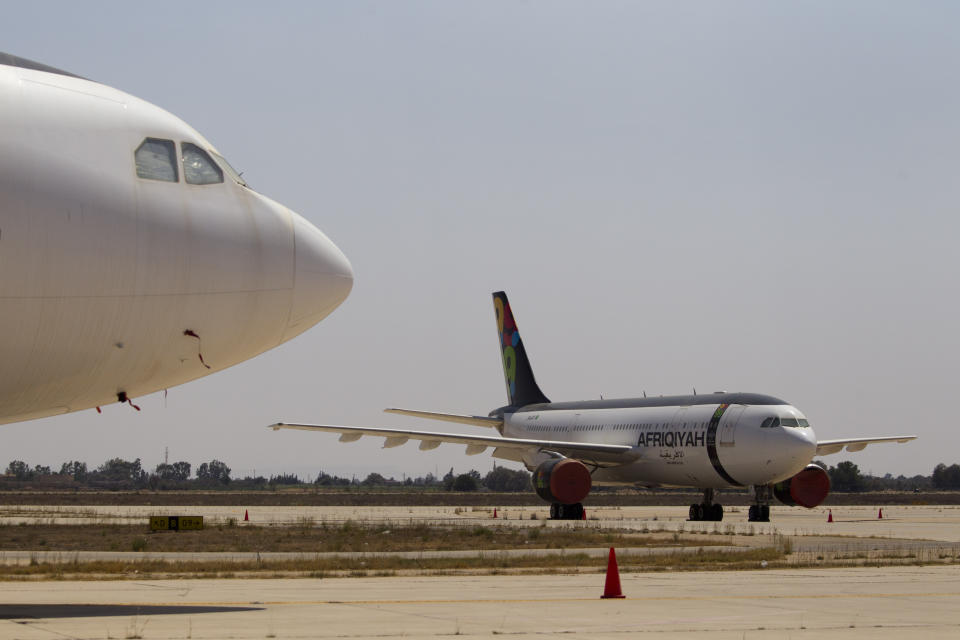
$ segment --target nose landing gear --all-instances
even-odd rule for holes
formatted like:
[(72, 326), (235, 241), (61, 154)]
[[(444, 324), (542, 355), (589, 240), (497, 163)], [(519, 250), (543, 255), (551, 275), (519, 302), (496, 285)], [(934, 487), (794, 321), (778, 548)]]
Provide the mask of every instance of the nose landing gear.
[(766, 485), (755, 485), (753, 488), (755, 502), (749, 507), (748, 514), (748, 522), (770, 522), (770, 504), (773, 492), (772, 486)]
[(691, 504), (689, 511), (689, 521), (722, 521), (723, 517), (723, 508), (721, 504), (714, 502), (715, 494), (715, 489), (704, 489), (704, 495), (703, 502), (699, 504)]

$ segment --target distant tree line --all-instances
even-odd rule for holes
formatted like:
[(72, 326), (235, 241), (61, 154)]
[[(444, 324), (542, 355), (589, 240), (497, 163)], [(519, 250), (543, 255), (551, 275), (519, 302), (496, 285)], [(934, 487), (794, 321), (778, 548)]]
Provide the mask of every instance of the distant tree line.
[(932, 475), (932, 484), (934, 488), (941, 489), (960, 489), (960, 465), (954, 464), (948, 466), (942, 463), (936, 466)]
[(143, 468), (139, 458), (129, 461), (119, 458), (113, 458), (90, 470), (85, 462), (71, 460), (62, 464), (58, 472), (47, 466), (37, 465), (32, 467), (22, 460), (12, 460), (5, 470), (5, 480), (35, 483), (46, 487), (69, 486), (97, 489), (144, 489), (207, 488), (231, 484), (231, 469), (224, 463), (218, 460), (202, 463), (196, 470), (194, 478), (191, 473), (192, 465), (188, 462), (160, 463), (152, 473)]
[(145, 470), (139, 458), (132, 461), (114, 458), (91, 470), (86, 463), (73, 460), (63, 463), (58, 471), (43, 465), (32, 466), (21, 460), (13, 460), (8, 464), (2, 483), (50, 488), (84, 488), (104, 490), (136, 490), (141, 489), (164, 490), (206, 489), (231, 487), (237, 489), (259, 489), (298, 486), (378, 488), (418, 488), (452, 491), (471, 491), (522, 492), (530, 489), (530, 475), (527, 471), (496, 467), (484, 476), (475, 470), (455, 475), (453, 468), (440, 479), (430, 473), (420, 477), (388, 478), (376, 472), (368, 474), (363, 480), (335, 476), (321, 471), (314, 480), (302, 479), (293, 473), (232, 479), (230, 467), (216, 459), (200, 464), (194, 471), (190, 462), (159, 463), (152, 472)]
[(932, 476), (917, 475), (910, 477), (900, 475), (896, 477), (888, 473), (881, 477), (862, 474), (855, 463), (848, 461), (843, 461), (834, 466), (829, 466), (818, 459), (813, 462), (825, 469), (830, 477), (832, 491), (841, 492), (892, 491), (927, 491), (933, 489), (960, 489), (960, 466), (956, 465), (958, 482), (954, 485), (938, 485), (936, 481), (937, 470), (945, 466), (942, 464), (937, 466)]
[[(72, 460), (63, 463), (58, 472), (47, 466), (37, 465), (32, 467), (22, 460), (13, 460), (8, 464), (4, 478), (0, 479), (0, 486), (21, 486), (26, 483), (43, 488), (85, 488), (103, 490), (173, 490), (231, 488), (240, 489), (266, 489), (286, 487), (354, 487), (360, 489), (417, 489), (464, 492), (481, 491), (506, 492), (525, 492), (531, 489), (530, 472), (496, 466), (484, 476), (475, 470), (457, 474), (452, 468), (440, 479), (431, 473), (416, 477), (406, 476), (399, 480), (372, 471), (363, 479), (334, 476), (322, 471), (313, 479), (304, 479), (294, 474), (232, 478), (230, 467), (216, 459), (201, 464), (194, 469), (189, 462), (160, 463), (152, 472), (143, 468), (139, 458), (132, 461), (114, 458), (91, 470), (85, 462)], [(930, 476), (875, 476), (862, 474), (857, 465), (847, 460), (831, 467), (819, 460), (813, 461), (829, 473), (833, 492), (960, 490), (960, 464), (938, 464)]]
[(484, 490), (498, 492), (520, 492), (531, 490), (530, 473), (525, 470), (513, 470), (501, 466), (495, 468), (484, 476), (474, 469), (457, 475), (452, 468), (441, 479), (430, 473), (417, 477), (406, 477), (401, 480), (386, 477), (376, 472), (370, 473), (361, 481), (334, 476), (321, 472), (314, 483), (320, 486), (346, 486), (357, 485), (370, 488), (377, 487), (385, 488), (392, 487), (429, 488), (448, 491), (467, 492)]

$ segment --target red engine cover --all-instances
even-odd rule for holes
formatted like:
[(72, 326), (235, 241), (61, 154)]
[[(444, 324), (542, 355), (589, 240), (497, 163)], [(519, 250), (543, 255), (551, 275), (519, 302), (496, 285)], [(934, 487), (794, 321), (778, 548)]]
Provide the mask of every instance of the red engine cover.
[(549, 502), (555, 502), (565, 504), (575, 504), (581, 502), (590, 492), (592, 485), (591, 477), (588, 469), (581, 462), (570, 459), (553, 459), (543, 463), (535, 470), (533, 477), (534, 487), (540, 497)]
[(830, 481), (828, 473), (817, 465), (811, 464), (791, 478), (774, 486), (774, 494), (783, 503), (792, 506), (798, 505), (808, 508), (812, 508), (821, 504), (829, 494), (830, 488)]

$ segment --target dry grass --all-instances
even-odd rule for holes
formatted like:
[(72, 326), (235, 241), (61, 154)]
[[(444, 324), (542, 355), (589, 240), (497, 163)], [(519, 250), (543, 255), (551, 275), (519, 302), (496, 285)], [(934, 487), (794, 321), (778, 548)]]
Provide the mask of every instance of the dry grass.
[[(431, 575), (452, 573), (465, 574), (596, 572), (605, 571), (607, 557), (591, 557), (583, 553), (542, 556), (527, 555), (509, 556), (493, 552), (482, 557), (462, 558), (407, 558), (392, 556), (368, 556), (361, 558), (320, 557), (307, 560), (244, 562), (176, 562), (150, 561), (126, 562), (93, 562), (57, 564), (38, 563), (25, 566), (0, 566), (0, 579), (47, 579), (102, 578), (153, 579), (167, 577), (213, 578), (248, 577), (282, 577), (389, 576), (401, 574)], [(740, 551), (710, 551), (702, 548), (695, 552), (679, 551), (663, 555), (643, 556), (622, 555), (619, 560), (620, 572), (635, 572), (681, 570), (716, 570), (757, 568), (762, 561), (773, 563), (783, 559), (783, 553), (773, 547)]]
[(145, 525), (98, 524), (94, 525), (0, 525), (0, 551), (66, 551), (237, 552), (381, 552), (435, 550), (559, 549), (571, 547), (638, 546), (672, 546), (721, 544), (700, 539), (694, 542), (679, 536), (632, 533), (586, 528), (454, 526), (440, 526), (424, 524), (398, 525), (363, 524), (350, 521), (334, 524), (318, 524), (305, 520), (294, 526), (232, 526), (228, 524), (211, 527), (201, 531), (163, 532), (150, 533)]
[[(538, 555), (531, 553), (500, 553), (509, 549), (534, 550), (538, 549), (660, 547), (661, 552), (648, 555), (618, 554), (621, 572), (645, 572), (691, 570), (733, 570), (793, 567), (830, 567), (954, 563), (960, 561), (960, 549), (953, 548), (816, 551), (793, 552), (793, 539), (778, 535), (763, 540), (748, 535), (738, 541), (755, 546), (736, 550), (722, 549), (714, 545), (737, 544), (737, 537), (721, 535), (707, 537), (668, 532), (642, 534), (585, 527), (450, 525), (411, 524), (393, 525), (355, 523), (318, 524), (306, 519), (293, 526), (214, 526), (203, 531), (148, 533), (146, 525), (0, 525), (0, 551), (60, 551), (68, 561), (45, 563), (35, 559), (28, 565), (0, 565), (0, 580), (63, 579), (134, 579), (176, 577), (305, 577), (531, 573), (602, 572), (606, 566), (606, 556), (569, 553)], [(298, 552), (308, 554), (296, 560), (255, 559), (247, 560), (177, 561), (149, 560), (70, 562), (71, 551), (135, 551), (155, 552)], [(464, 558), (382, 555), (391, 553), (416, 551), (479, 550), (482, 555)], [(366, 552), (352, 557), (331, 557), (327, 552)]]
[[(524, 573), (546, 574), (603, 572), (606, 567), (606, 557), (592, 557), (582, 553), (507, 556), (494, 551), (481, 557), (461, 558), (406, 558), (393, 556), (323, 557), (299, 560), (231, 562), (174, 562), (154, 561), (114, 562), (32, 563), (28, 566), (0, 565), (0, 580), (134, 579), (191, 578), (284, 578), (371, 577), (405, 575), (490, 575)], [(891, 566), (941, 564), (956, 564), (960, 557), (938, 553), (798, 554), (786, 554), (782, 547), (774, 546), (734, 551), (704, 548), (693, 551), (675, 551), (654, 555), (618, 555), (620, 573), (684, 571), (756, 570), (805, 567), (828, 568), (859, 566)]]

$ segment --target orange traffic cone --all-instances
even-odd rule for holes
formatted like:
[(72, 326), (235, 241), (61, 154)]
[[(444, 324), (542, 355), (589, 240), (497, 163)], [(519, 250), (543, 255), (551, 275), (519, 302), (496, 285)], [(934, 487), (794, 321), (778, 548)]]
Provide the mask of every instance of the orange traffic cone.
[(883, 517), (882, 508), (879, 508), (878, 513), (878, 519), (883, 519)]
[(619, 573), (614, 548), (611, 547), (609, 553), (604, 592), (601, 599), (622, 599), (626, 597), (622, 592), (620, 582)]
[(493, 513), (492, 518), (496, 519), (498, 517), (497, 514), (497, 508), (495, 507), (493, 511)]
[(828, 518), (827, 522), (829, 523), (833, 523), (832, 509), (830, 510), (828, 510)]
[(245, 510), (244, 521), (249, 521), (249, 515), (248, 510)]

